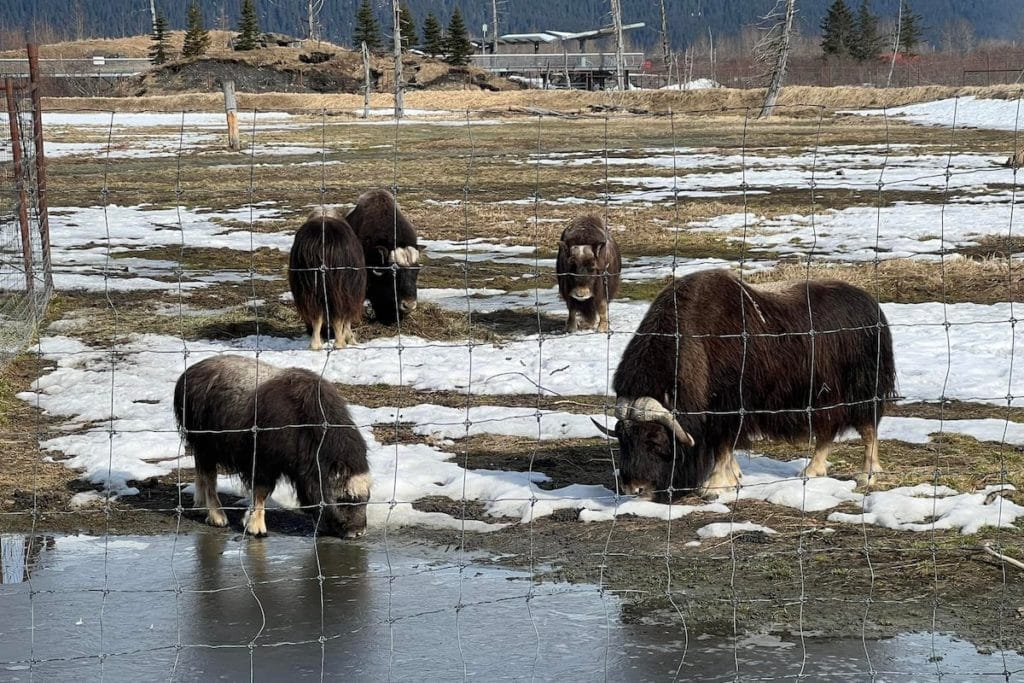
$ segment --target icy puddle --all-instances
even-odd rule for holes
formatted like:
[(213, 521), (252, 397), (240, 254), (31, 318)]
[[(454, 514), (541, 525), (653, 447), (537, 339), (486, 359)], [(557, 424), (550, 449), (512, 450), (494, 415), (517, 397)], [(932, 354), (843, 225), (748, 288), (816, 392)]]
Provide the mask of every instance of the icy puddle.
[(358, 543), (277, 535), (260, 541), (219, 530), (175, 537), (2, 537), (0, 560), (0, 680), (389, 680), (400, 681), (451, 680), (766, 680), (804, 676), (805, 680), (890, 681), (1013, 679), (1024, 669), (1024, 658), (1014, 653), (980, 654), (973, 645), (939, 634), (909, 634), (878, 641), (746, 635), (737, 639), (708, 635), (680, 623), (622, 624), (619, 598), (588, 584), (534, 583), (526, 572), (497, 569), (485, 561), (423, 544), (375, 540)]

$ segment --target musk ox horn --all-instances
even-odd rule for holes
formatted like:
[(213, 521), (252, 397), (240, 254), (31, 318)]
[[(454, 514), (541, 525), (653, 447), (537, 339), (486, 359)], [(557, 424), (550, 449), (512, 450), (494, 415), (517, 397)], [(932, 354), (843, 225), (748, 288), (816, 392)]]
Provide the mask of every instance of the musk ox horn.
[(681, 426), (672, 413), (656, 399), (648, 396), (644, 396), (632, 400), (624, 398), (617, 400), (615, 415), (619, 420), (649, 421), (656, 422), (665, 426), (670, 429), (679, 441), (689, 446), (694, 446), (695, 442), (692, 436)]
[(591, 421), (593, 422), (597, 429), (606, 435), (613, 438), (617, 438), (614, 430), (609, 429), (598, 422), (591, 416)]
[(410, 267), (416, 264), (419, 258), (419, 250), (415, 247), (400, 247), (391, 251), (389, 257), (389, 262), (402, 267)]

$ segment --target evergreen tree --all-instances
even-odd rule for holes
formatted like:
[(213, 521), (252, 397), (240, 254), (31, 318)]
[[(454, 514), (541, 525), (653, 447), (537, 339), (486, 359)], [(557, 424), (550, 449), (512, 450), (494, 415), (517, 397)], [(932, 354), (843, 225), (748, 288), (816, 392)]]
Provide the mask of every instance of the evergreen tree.
[(242, 0), (241, 14), (237, 37), (235, 43), (235, 50), (244, 51), (253, 50), (259, 47), (260, 31), (254, 0)]
[(196, 57), (205, 54), (209, 46), (211, 39), (207, 30), (204, 25), (202, 15), (197, 1), (193, 0), (189, 6), (187, 13), (187, 30), (184, 39), (182, 53), (183, 57)]
[(850, 45), (853, 33), (854, 25), (853, 17), (844, 0), (834, 0), (827, 10), (826, 16), (821, 25), (822, 33), (822, 50), (826, 56), (842, 57), (850, 54)]
[(878, 32), (878, 17), (871, 13), (868, 0), (862, 0), (855, 20), (852, 38), (849, 47), (851, 56), (858, 61), (862, 62), (876, 58), (882, 48), (881, 38)]
[(359, 50), (361, 43), (365, 42), (369, 51), (374, 52), (379, 52), (383, 46), (380, 30), (369, 0), (362, 0), (356, 15), (356, 24), (353, 32), (352, 43), (354, 49)]
[(403, 3), (400, 6), (399, 23), (401, 35), (402, 50), (407, 50), (419, 43), (413, 16), (407, 4)]
[(427, 16), (424, 22), (423, 33), (423, 48), (426, 53), (433, 57), (445, 53), (445, 44), (440, 23), (434, 14), (431, 11)]
[(444, 40), (445, 54), (445, 61), (450, 64), (456, 66), (464, 65), (469, 63), (469, 58), (473, 51), (473, 47), (468, 37), (468, 33), (460, 9), (455, 7), (448, 26), (447, 35)]
[(162, 12), (158, 12), (154, 24), (152, 37), (153, 43), (149, 52), (150, 61), (154, 64), (162, 64), (168, 61), (170, 49), (169, 42), (169, 37), (167, 31), (167, 21)]
[(915, 49), (920, 43), (922, 37), (921, 18), (913, 12), (907, 2), (903, 2), (901, 18), (899, 28), (899, 39), (898, 50), (909, 56), (916, 54)]

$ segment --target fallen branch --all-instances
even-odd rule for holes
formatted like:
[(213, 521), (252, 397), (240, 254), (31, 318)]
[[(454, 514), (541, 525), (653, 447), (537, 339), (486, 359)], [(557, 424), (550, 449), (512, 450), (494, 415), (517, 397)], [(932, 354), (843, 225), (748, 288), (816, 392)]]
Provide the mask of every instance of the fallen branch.
[(1012, 558), (998, 552), (993, 549), (990, 544), (986, 542), (986, 543), (982, 545), (982, 549), (987, 553), (998, 559), (1019, 569), (1024, 570), (1024, 562)]

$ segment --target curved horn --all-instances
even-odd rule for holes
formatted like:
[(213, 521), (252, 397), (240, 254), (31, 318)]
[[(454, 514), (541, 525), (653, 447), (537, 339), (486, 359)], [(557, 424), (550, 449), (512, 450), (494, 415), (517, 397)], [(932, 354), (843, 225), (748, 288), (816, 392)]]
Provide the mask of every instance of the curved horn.
[(623, 420), (650, 421), (659, 423), (670, 429), (679, 441), (689, 446), (694, 446), (695, 442), (692, 436), (681, 426), (672, 413), (653, 397), (644, 396), (632, 400), (621, 397), (617, 402), (615, 414), (618, 419)]
[(598, 422), (591, 416), (591, 421), (593, 422), (597, 429), (603, 433), (607, 436), (613, 438), (617, 438), (615, 431), (607, 428)]

